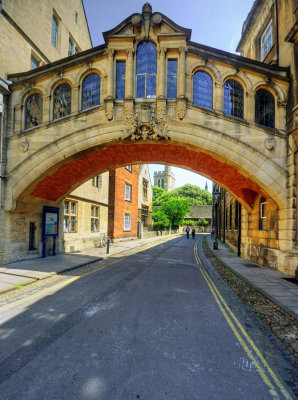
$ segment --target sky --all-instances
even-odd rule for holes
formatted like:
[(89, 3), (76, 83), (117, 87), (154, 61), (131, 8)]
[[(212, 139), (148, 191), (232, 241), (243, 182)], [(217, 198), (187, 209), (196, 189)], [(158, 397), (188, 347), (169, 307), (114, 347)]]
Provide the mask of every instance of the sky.
[[(192, 30), (191, 40), (195, 42), (220, 49), (226, 51), (235, 53), (235, 50), (240, 39), (242, 25), (248, 14), (255, 0), (180, 0), (150, 0), (154, 12), (160, 12), (170, 18), (177, 24), (181, 26)], [(141, 13), (145, 0), (83, 0), (89, 26), (93, 47), (104, 43), (102, 32), (112, 29), (129, 16), (134, 13)], [(192, 172), (175, 167), (172, 168), (176, 179), (176, 187), (189, 183), (205, 188), (206, 178)], [(165, 168), (160, 165), (150, 165), (149, 168), (152, 179), (155, 171), (159, 171)], [(208, 188), (210, 192), (213, 184), (208, 179)]]

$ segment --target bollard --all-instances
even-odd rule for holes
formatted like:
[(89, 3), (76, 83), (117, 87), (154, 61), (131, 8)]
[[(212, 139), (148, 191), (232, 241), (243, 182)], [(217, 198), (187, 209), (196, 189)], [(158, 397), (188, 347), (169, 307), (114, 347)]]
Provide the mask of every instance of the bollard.
[(109, 253), (110, 240), (109, 236), (107, 240), (106, 254), (110, 254)]

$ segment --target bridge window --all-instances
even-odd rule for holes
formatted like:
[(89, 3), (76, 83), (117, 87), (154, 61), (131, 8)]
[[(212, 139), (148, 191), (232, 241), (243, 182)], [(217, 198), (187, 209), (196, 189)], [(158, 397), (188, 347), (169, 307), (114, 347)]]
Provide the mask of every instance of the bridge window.
[(66, 84), (62, 84), (55, 89), (53, 99), (53, 120), (57, 119), (70, 115), (71, 111), (71, 89), (70, 85), (65, 83)]
[(125, 97), (125, 78), (126, 62), (124, 61), (116, 61), (116, 98), (119, 99), (124, 99)]
[(263, 230), (266, 229), (266, 199), (263, 197), (262, 196), (260, 200), (259, 213), (259, 230)]
[(149, 41), (142, 41), (138, 46), (136, 60), (136, 98), (156, 98), (156, 86), (157, 64), (157, 57), (156, 46), (153, 42)]
[(212, 79), (209, 74), (203, 71), (199, 71), (194, 74), (193, 81), (193, 104), (201, 106), (206, 108), (213, 109), (213, 83)]
[(243, 118), (243, 89), (241, 85), (236, 81), (230, 79), (225, 82), (224, 87), (224, 113), (228, 115), (231, 115), (239, 118)]
[(82, 110), (84, 110), (100, 105), (100, 76), (97, 74), (89, 74), (84, 80), (82, 86)]
[(25, 106), (25, 129), (27, 129), (32, 128), (41, 124), (42, 118), (42, 96), (39, 94), (32, 94), (27, 100)]
[(175, 99), (177, 96), (177, 68), (178, 62), (177, 64), (177, 59), (169, 59), (167, 63), (167, 98), (171, 99)]
[(255, 122), (258, 124), (269, 127), (274, 128), (274, 124), (275, 114), (274, 110), (275, 108), (275, 100), (273, 95), (268, 91), (263, 89), (259, 89), (256, 93), (255, 98)]

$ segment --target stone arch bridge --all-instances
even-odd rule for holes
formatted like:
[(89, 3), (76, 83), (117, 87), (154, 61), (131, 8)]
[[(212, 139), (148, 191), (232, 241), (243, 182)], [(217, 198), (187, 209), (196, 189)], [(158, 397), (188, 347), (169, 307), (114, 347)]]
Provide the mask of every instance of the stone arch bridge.
[[(186, 168), (206, 176), (230, 191), (243, 204), (243, 248), (252, 240), (260, 241), (264, 235), (249, 229), (250, 215), (258, 213), (258, 201), (263, 196), (278, 215), (276, 233), (267, 232), (268, 249), (274, 254), (275, 267), (281, 269), (285, 259), (290, 260), (293, 255), (293, 230), (288, 227), (294, 225), (287, 201), (287, 162), (286, 103), (288, 95), (289, 79), (287, 69), (269, 65), (195, 43), (190, 40), (191, 31), (179, 26), (159, 12), (152, 13), (150, 4), (145, 4), (141, 14), (133, 14), (112, 30), (104, 33), (105, 44), (27, 72), (8, 76), (12, 83), (7, 128), (7, 171), (4, 190), (2, 221), (5, 229), (0, 243), (9, 247), (9, 253), (3, 251), (3, 262), (13, 259), (13, 254), (20, 258), (23, 250), (14, 241), (12, 232), (32, 214), (41, 212), (41, 206), (57, 204), (66, 195), (92, 176), (118, 166), (137, 163), (165, 163)], [(271, 110), (264, 101), (261, 107), (256, 104), (257, 94), (261, 89), (271, 97)], [(21, 226), (22, 243), (26, 242), (26, 228)], [(271, 123), (267, 124), (266, 116), (271, 113)]]

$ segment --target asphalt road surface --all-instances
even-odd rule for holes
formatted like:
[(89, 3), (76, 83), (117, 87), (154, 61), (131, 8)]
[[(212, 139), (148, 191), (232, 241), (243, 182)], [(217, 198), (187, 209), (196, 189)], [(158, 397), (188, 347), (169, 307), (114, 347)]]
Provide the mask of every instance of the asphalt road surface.
[[(273, 366), (265, 359), (256, 339), (251, 333), (260, 331), (250, 323), (249, 332), (243, 321), (245, 317), (245, 307), (238, 304), (235, 308), (203, 262), (194, 240), (180, 237), (126, 257), (116, 257), (101, 261), (91, 268), (80, 271), (71, 271), (52, 286), (46, 287), (28, 295), (1, 308), (0, 346), (0, 400), (65, 400), (69, 399), (126, 400), (138, 399), (149, 400), (237, 400), (294, 399), (286, 383)], [(240, 313), (238, 317), (235, 313), (237, 306)]]

